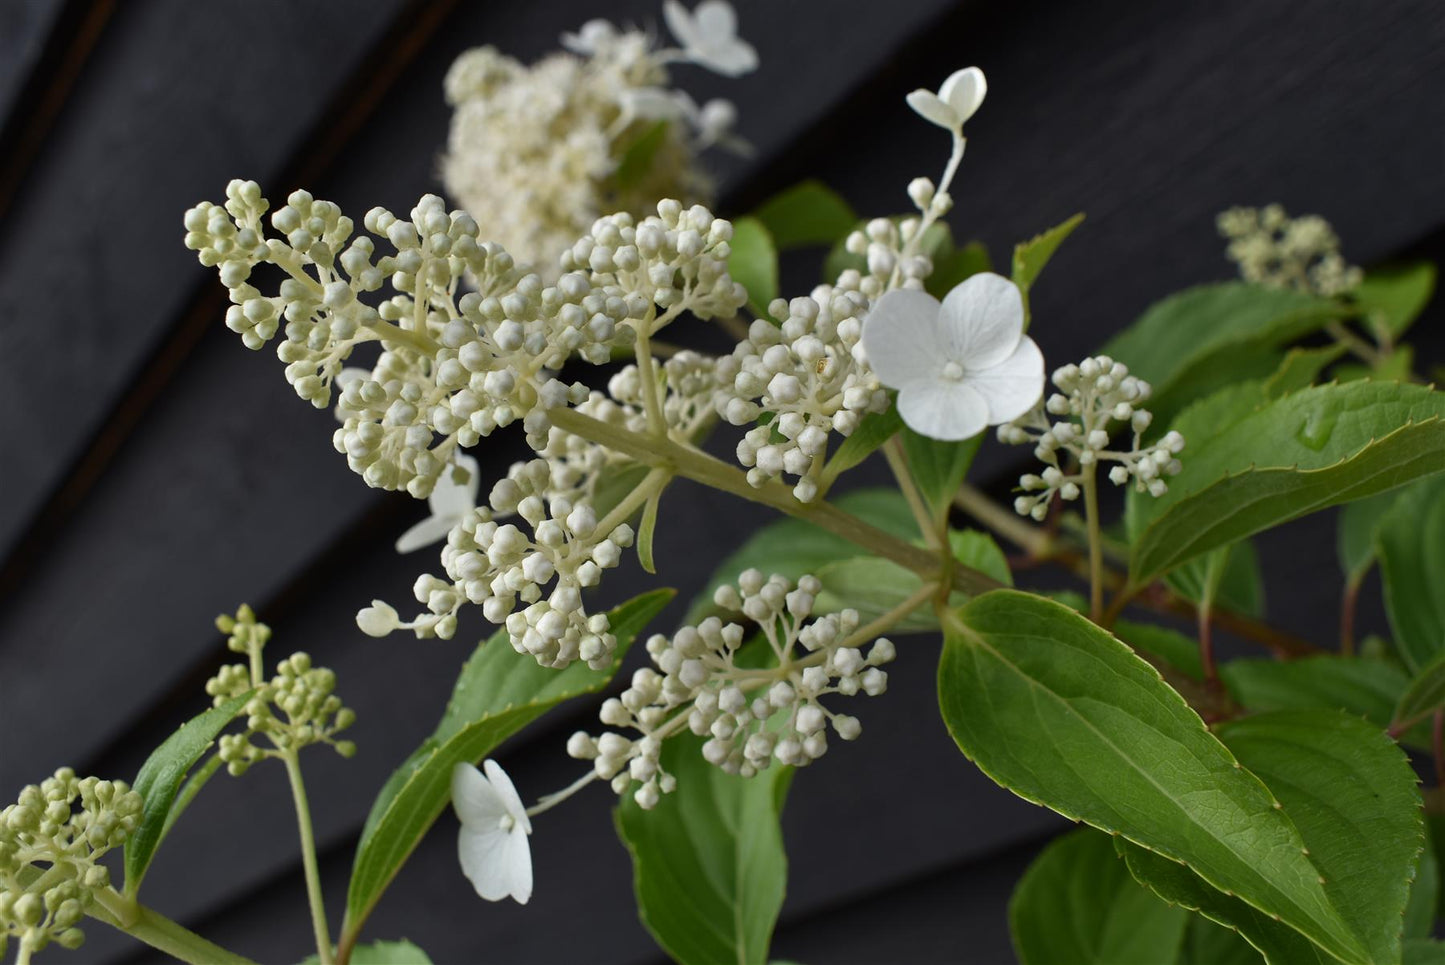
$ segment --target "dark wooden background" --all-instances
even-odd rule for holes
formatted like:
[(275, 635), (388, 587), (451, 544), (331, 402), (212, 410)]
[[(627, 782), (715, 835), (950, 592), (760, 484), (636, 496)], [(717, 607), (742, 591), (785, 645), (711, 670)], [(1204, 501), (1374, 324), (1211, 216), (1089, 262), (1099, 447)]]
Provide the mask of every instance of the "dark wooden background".
[[(249, 600), (276, 630), (273, 659), (301, 648), (338, 671), (341, 692), (359, 714), (353, 761), (318, 752), (307, 762), (327, 893), (338, 922), (356, 834), (379, 783), (434, 724), (457, 668), (486, 627), (474, 620), (455, 642), (364, 639), (351, 615), (374, 596), (403, 603), (428, 554), (399, 559), (389, 546), (422, 507), (368, 490), (330, 447), (331, 417), (298, 401), (271, 356), (249, 353), (223, 325), (224, 291), (181, 245), (181, 212), (238, 176), (258, 179), (273, 200), (302, 184), (358, 216), (375, 203), (402, 210), (431, 190), (448, 120), (440, 79), (457, 52), (485, 42), (530, 61), (590, 16), (656, 24), (659, 0), (484, 3), (393, 0), (0, 0), (0, 731), (0, 789), (6, 797), (63, 763), (106, 776), (131, 777), (148, 749), (207, 702), (200, 686), (226, 655), (211, 618)], [(1115, 0), (1109, 3), (979, 0), (738, 0), (743, 34), (760, 49), (762, 69), (737, 82), (679, 70), (690, 91), (733, 97), (757, 156), (719, 165), (722, 213), (739, 213), (801, 177), (822, 177), (868, 214), (902, 210), (907, 180), (940, 169), (947, 139), (904, 108), (902, 95), (969, 63), (985, 68), (992, 92), (974, 121), (951, 220), (959, 236), (984, 238), (996, 253), (1081, 209), (1090, 219), (1050, 267), (1035, 297), (1036, 333), (1051, 364), (1077, 359), (1170, 290), (1229, 275), (1211, 219), (1224, 206), (1273, 202), (1331, 219), (1356, 263), (1445, 251), (1445, 11), (1437, 0)], [(1003, 912), (1014, 879), (1061, 822), (993, 787), (956, 752), (932, 709), (934, 641), (915, 637), (902, 646), (889, 695), (858, 707), (865, 735), (797, 777), (784, 819), (792, 870), (775, 954), (810, 962), (1011, 961)], [(381, 904), (368, 934), (416, 939), (439, 962), (659, 962), (662, 957), (634, 917), (628, 861), (611, 828), (609, 793), (599, 789), (540, 819), (533, 840), (538, 889), (529, 907), (480, 903), (455, 866), (453, 819), (444, 817)], [(310, 943), (290, 802), (281, 770), (262, 767), (240, 782), (219, 775), (178, 827), (146, 882), (147, 903), (266, 963), (300, 960)], [(1329, 518), (1293, 526), (1263, 541), (1271, 619), (1302, 635), (1332, 641), (1338, 580)], [(686, 597), (765, 512), (682, 485), (669, 494), (656, 550), (662, 572)], [(500, 757), (528, 798), (571, 780), (562, 742), (589, 710), (569, 707), (507, 745)], [(156, 958), (97, 924), (75, 962), (142, 962)], [(980, 478), (1002, 493), (1019, 455), (986, 446)], [(606, 581), (614, 599), (653, 584), (633, 566)], [(519, 440), (494, 441), (483, 456), (494, 476), (521, 450)], [(1426, 330), (1426, 361), (1440, 361), (1440, 336)]]

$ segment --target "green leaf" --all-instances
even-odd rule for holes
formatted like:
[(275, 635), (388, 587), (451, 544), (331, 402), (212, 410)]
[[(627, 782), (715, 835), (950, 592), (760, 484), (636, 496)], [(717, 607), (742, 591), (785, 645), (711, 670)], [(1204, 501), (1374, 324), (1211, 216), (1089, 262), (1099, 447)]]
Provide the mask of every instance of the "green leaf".
[(1199, 368), (1230, 370), (1240, 349), (1282, 345), (1317, 329), (1343, 314), (1343, 308), (1333, 301), (1287, 290), (1266, 288), (1239, 282), (1198, 286), (1173, 295), (1149, 307), (1139, 319), (1105, 345), (1103, 353), (1127, 364), (1132, 374), (1149, 382), (1153, 389), (1150, 408)]
[(1414, 264), (1371, 270), (1350, 294), (1369, 324), (1392, 339), (1398, 339), (1423, 311), (1432, 297), (1436, 276), (1436, 267), (1427, 261)]
[(1183, 459), (1183, 471), (1170, 481), (1170, 490), (1155, 501), (1139, 501), (1130, 571), (1133, 584), (1142, 585), (1192, 557), (1311, 512), (1392, 489), (1445, 468), (1445, 395), (1420, 386), (1369, 382), (1309, 388), (1264, 405), (1217, 435), (1193, 440)]
[(1274, 399), (1313, 385), (1322, 371), (1345, 353), (1346, 347), (1340, 343), (1320, 347), (1291, 349), (1285, 356), (1279, 367), (1263, 384), (1263, 395), (1269, 399)]
[(1230, 891), (1351, 960), (1364, 961), (1364, 944), (1331, 903), (1295, 829), (1261, 781), (1243, 769), (1176, 692), (1125, 645), (1063, 605), (1018, 591), (1000, 590), (979, 597), (951, 615), (939, 670), (939, 694), (943, 717), (959, 748), (996, 782), (1024, 798), (1127, 839), (1188, 866), (1216, 888)]
[(1383, 517), (1400, 496), (1399, 491), (1390, 491), (1376, 496), (1351, 502), (1342, 507), (1337, 527), (1337, 553), (1343, 573), (1348, 581), (1355, 583), (1362, 579), (1376, 560), (1376, 534)]
[(1169, 574), (1166, 583), (1191, 602), (1202, 603), (1207, 596), (1214, 606), (1254, 617), (1262, 616), (1264, 591), (1262, 575), (1253, 544), (1247, 540), (1217, 549), (1191, 560)]
[(660, 120), (644, 130), (624, 151), (613, 174), (613, 180), (619, 191), (638, 187), (650, 174), (659, 151), (666, 142), (669, 121)]
[(834, 452), (825, 465), (824, 478), (831, 481), (843, 472), (859, 464), (894, 436), (904, 425), (895, 405), (891, 404), (886, 411), (870, 413), (864, 416), (857, 427)]
[(924, 501), (936, 519), (942, 519), (963, 481), (981, 444), (983, 433), (959, 442), (947, 442), (931, 439), (905, 427), (901, 436), (910, 473)]
[(934, 257), (934, 270), (924, 284), (928, 293), (941, 300), (952, 289), (972, 275), (993, 270), (993, 263), (987, 248), (982, 242), (974, 240), (959, 248), (950, 247)]
[[(1204, 917), (1238, 933), (1261, 954), (1269, 965), (1339, 965), (1340, 960), (1322, 949), (1299, 932), (1239, 898), (1215, 889), (1187, 867), (1132, 843), (1116, 839), (1116, 843), (1132, 875), (1165, 901), (1196, 911)], [(1208, 958), (1200, 964), (1216, 965)]]
[(749, 308), (757, 318), (767, 317), (768, 306), (778, 295), (779, 289), (777, 252), (772, 236), (762, 222), (752, 217), (741, 217), (734, 222), (728, 269), (733, 279), (743, 285), (748, 294)]
[(1197, 641), (1177, 631), (1161, 626), (1120, 619), (1116, 621), (1113, 629), (1115, 636), (1132, 648), (1160, 659), (1189, 678), (1199, 681), (1203, 679), (1202, 662)]
[(647, 499), (643, 511), (636, 542), (636, 550), (640, 564), (646, 573), (656, 574), (653, 550), (653, 543), (661, 496), (661, 489)]
[(1030, 866), (1016, 887), (1009, 906), (1009, 921), (1014, 947), (1022, 965), (1115, 965), (1122, 962), (1173, 963), (1181, 947), (1189, 914), (1183, 909), (1169, 906), (1133, 879), (1108, 835), (1086, 828), (1069, 833), (1050, 844)]
[(1243, 765), (1265, 782), (1301, 834), (1313, 863), (1320, 871), (1327, 894), (1356, 937), (1363, 938), (1369, 962), (1393, 962), (1400, 958), (1401, 924), (1423, 839), (1423, 822), (1416, 775), (1403, 751), (1376, 727), (1356, 717), (1330, 711), (1296, 711), (1257, 715), (1221, 724), (1218, 735)]
[(1394, 664), (1370, 658), (1332, 655), (1320, 655), (1286, 661), (1267, 659), (1234, 659), (1220, 667), (1220, 675), (1232, 697), (1243, 706), (1253, 711), (1338, 710), (1362, 716), (1381, 730), (1389, 726), (1398, 700), (1408, 684), (1408, 676)]
[(1441, 653), (1419, 671), (1401, 697), (1393, 715), (1393, 727), (1402, 729), (1445, 707), (1445, 653)]
[[(823, 585), (814, 606), (814, 613), (832, 613), (847, 608), (856, 609), (863, 624), (876, 620), (902, 604), (922, 588), (922, 579), (918, 574), (886, 559), (870, 556), (861, 556), (824, 565), (814, 572)], [(950, 543), (956, 559), (965, 565), (978, 570), (1006, 585), (1012, 585), (1012, 577), (1002, 550), (988, 534), (972, 530), (949, 532)], [(896, 634), (936, 631), (940, 625), (931, 605), (924, 605), (896, 624), (891, 632)], [(962, 605), (969, 598), (960, 592), (950, 597), (954, 605)]]
[[(358, 945), (353, 950), (349, 960), (352, 965), (432, 965), (432, 961), (422, 949), (409, 941), (379, 941)], [(302, 961), (301, 965), (319, 965), (319, 956), (312, 954)]]
[(844, 199), (827, 186), (816, 180), (806, 180), (768, 199), (752, 214), (770, 233), (779, 251), (802, 247), (825, 245), (830, 246), (845, 238), (859, 221), (857, 215)]
[(1428, 821), (1425, 826), (1425, 843), (1418, 860), (1407, 906), (1404, 915), (1403, 936), (1407, 940), (1414, 938), (1430, 938), (1433, 934), (1440, 894), (1440, 867)]
[[(769, 574), (777, 573), (792, 580), (839, 560), (867, 556), (867, 552), (832, 532), (802, 520), (782, 519), (759, 529), (737, 550), (719, 563), (708, 584), (693, 602), (683, 623), (695, 624), (716, 610), (712, 598), (718, 586), (736, 581), (739, 574), (748, 568), (757, 568)], [(918, 527), (904, 499), (897, 489), (880, 487), (856, 490), (832, 501), (835, 505), (870, 524), (903, 539), (914, 540), (920, 538)]]
[(645, 812), (631, 797), (624, 797), (614, 813), (618, 833), (631, 855), (634, 869), (634, 889), (641, 919), (661, 947), (681, 965), (763, 964), (786, 889), (787, 864), (779, 817), (793, 769), (775, 766), (749, 779), (727, 774), (701, 758), (701, 739), (685, 733), (663, 743), (662, 768), (677, 777), (677, 790), (664, 796), (654, 809)]
[(1012, 263), (1012, 280), (1022, 289), (1028, 291), (1064, 240), (1085, 220), (1085, 214), (1080, 212), (1063, 222), (1014, 247)]
[(1404, 491), (1380, 521), (1376, 534), (1387, 613), (1401, 657), (1412, 670), (1418, 671), (1445, 649), (1445, 479), (1434, 479)]
[(1259, 952), (1233, 929), (1218, 924), (1198, 914), (1191, 914), (1190, 919), (1178, 965), (1260, 965), (1264, 960)]
[(514, 651), (504, 629), (479, 646), (461, 671), (451, 699), (435, 733), (405, 761), (384, 786), (367, 819), (356, 854), (348, 892), (344, 934), (355, 935), (389, 883), (449, 801), (451, 772), (456, 762), (478, 763), (509, 737), (549, 709), (570, 698), (602, 689), (611, 679), (634, 638), (674, 595), (674, 590), (658, 590), (635, 598), (608, 613), (618, 652), (612, 667), (596, 672), (579, 661), (560, 671), (540, 667), (531, 656)]
[(1343, 362), (1336, 366), (1333, 372), (1335, 380), (1343, 383), (1365, 379), (1384, 381), (1410, 381), (1413, 373), (1414, 357), (1414, 348), (1409, 345), (1399, 345), (1394, 351), (1380, 358), (1371, 366), (1356, 362)]
[(149, 755), (131, 785), (143, 800), (142, 815), (135, 830), (128, 838), (124, 846), (125, 890), (128, 895), (135, 896), (168, 826), (168, 819), (179, 789), (188, 772), (212, 745), (218, 735), (244, 708), (253, 693), (248, 691), (202, 713), (183, 724)]
[(1417, 938), (1403, 942), (1403, 950), (1402, 965), (1445, 965), (1445, 943), (1436, 940), (1425, 938)]

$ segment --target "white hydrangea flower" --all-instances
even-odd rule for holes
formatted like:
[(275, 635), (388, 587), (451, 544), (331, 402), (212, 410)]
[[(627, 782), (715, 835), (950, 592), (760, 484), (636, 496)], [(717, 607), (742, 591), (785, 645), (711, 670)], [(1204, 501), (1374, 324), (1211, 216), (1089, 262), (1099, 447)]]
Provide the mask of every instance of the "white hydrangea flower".
[(907, 95), (907, 102), (914, 111), (929, 122), (958, 133), (977, 110), (985, 98), (987, 86), (983, 72), (978, 67), (969, 67), (955, 72), (947, 78), (936, 93), (923, 89), (918, 89)]
[(1041, 397), (1044, 383), (1044, 360), (1036, 343), (1023, 333), (1024, 314), (1021, 293), (1014, 283), (993, 273), (975, 274), (954, 288), (941, 303), (921, 290), (896, 290), (885, 293), (867, 316), (861, 340), (871, 367), (883, 384), (899, 389), (898, 410), (905, 423), (924, 436), (947, 441), (967, 439), (989, 426), (1009, 422), (1027, 413)]
[(510, 897), (524, 905), (530, 899), (533, 886), (533, 871), (528, 839), (532, 829), (526, 810), (511, 780), (499, 765), (489, 759), (484, 762), (485, 775), (474, 766), (459, 762), (453, 769), (451, 786), (453, 806), (461, 824), (458, 842), (458, 854), (462, 871), (471, 882), (479, 896), (488, 901), (498, 901)]
[(665, 0), (663, 11), (669, 29), (682, 45), (684, 55), (692, 62), (726, 76), (735, 77), (756, 70), (759, 58), (754, 47), (737, 36), (737, 18), (733, 7), (725, 0), (704, 0), (691, 13), (677, 0)]
[[(472, 457), (460, 453), (454, 460), (455, 470), (440, 475), (428, 499), (430, 515), (411, 527), (399, 537), (396, 543), (396, 552), (406, 554), (445, 539), (450, 530), (475, 508), (480, 482), (478, 462)], [(466, 473), (466, 480), (458, 482), (456, 478), (456, 468)]]

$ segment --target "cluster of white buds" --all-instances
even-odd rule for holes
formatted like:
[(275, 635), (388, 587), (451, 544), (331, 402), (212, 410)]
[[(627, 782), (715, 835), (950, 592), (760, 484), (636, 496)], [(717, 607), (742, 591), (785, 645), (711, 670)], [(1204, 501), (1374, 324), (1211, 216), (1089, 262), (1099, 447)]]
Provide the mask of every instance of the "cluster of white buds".
[[(1177, 456), (1186, 443), (1179, 433), (1171, 430), (1156, 442), (1146, 446), (1142, 440), (1153, 416), (1139, 406), (1149, 398), (1150, 384), (1128, 374), (1127, 366), (1106, 356), (1098, 356), (1055, 370), (1051, 380), (1060, 391), (1049, 396), (1045, 402), (1021, 418), (998, 428), (998, 439), (1005, 444), (1034, 444), (1036, 457), (1048, 465), (1041, 474), (1025, 474), (1019, 482), (1026, 494), (1015, 499), (1016, 512), (1041, 520), (1047, 515), (1050, 501), (1056, 492), (1065, 501), (1079, 498), (1086, 476), (1092, 477), (1099, 462), (1114, 462), (1107, 477), (1118, 486), (1133, 480), (1138, 490), (1158, 497), (1168, 490), (1164, 477), (1177, 474), (1182, 469)], [(1110, 422), (1127, 424), (1133, 436), (1129, 450), (1110, 450)], [(1074, 472), (1067, 472), (1059, 454), (1071, 455), (1077, 465)]]
[(735, 450), (751, 484), (758, 487), (784, 473), (798, 477), (793, 494), (805, 503), (818, 496), (820, 476), (826, 460), (830, 433), (849, 436), (867, 413), (886, 411), (890, 398), (863, 358), (859, 344), (868, 302), (859, 293), (825, 286), (815, 290), (812, 297), (774, 300), (769, 310), (780, 323), (757, 319), (731, 355), (718, 360), (715, 371), (718, 387), (714, 402), (718, 414), (735, 426), (751, 425), (766, 413), (766, 421), (747, 431)]
[[(223, 615), (216, 619), (217, 628), (228, 634), (227, 649), (249, 655), (249, 663), (223, 666), (205, 685), (215, 707), (244, 694), (252, 694), (245, 705), (246, 725), (243, 732), (223, 735), (218, 740), (218, 756), (233, 776), (240, 776), (258, 761), (291, 753), (313, 744), (328, 744), (345, 758), (355, 754), (355, 744), (335, 737), (354, 723), (355, 715), (335, 694), (336, 674), (327, 668), (314, 667), (308, 654), (300, 651), (279, 662), (271, 680), (261, 680), (262, 652), (271, 635), (270, 627), (257, 621), (251, 607), (242, 604), (235, 617)], [(257, 735), (264, 736), (271, 746), (266, 749), (252, 743)]]
[[(923, 239), (919, 236), (932, 220), (909, 217), (898, 221), (887, 218), (873, 218), (863, 229), (851, 232), (845, 240), (846, 251), (865, 259), (865, 269), (851, 268), (844, 270), (836, 281), (836, 288), (860, 293), (870, 301), (875, 300), (886, 291), (897, 288), (921, 289), (934, 268), (931, 258), (918, 250)], [(948, 209), (947, 194), (935, 194), (932, 183), (926, 178), (919, 178), (910, 184), (910, 194), (922, 209), (936, 208), (940, 214)], [(920, 198), (927, 198), (927, 204), (918, 202)]]
[[(358, 625), (369, 635), (382, 636), (397, 629), (412, 629), (418, 637), (450, 638), (456, 630), (458, 610), (466, 603), (481, 606), (486, 619), (506, 626), (513, 648), (534, 657), (543, 667), (562, 668), (579, 658), (598, 670), (610, 664), (616, 643), (604, 614), (586, 614), (581, 591), (598, 584), (603, 570), (618, 566), (624, 549), (633, 543), (633, 529), (623, 521), (600, 520), (591, 503), (554, 495), (551, 466), (545, 458), (519, 465), (491, 490), (489, 504), (472, 510), (450, 533), (441, 557), (449, 580), (425, 573), (414, 585), (414, 596), (428, 609), (409, 622), (402, 622), (394, 609), (378, 600), (358, 614)], [(532, 529), (530, 536), (514, 523), (498, 521), (496, 517), (515, 514)]]
[(706, 198), (712, 187), (697, 165), (695, 153), (710, 145), (737, 143), (729, 132), (737, 112), (729, 102), (715, 99), (699, 107), (685, 92), (671, 88), (667, 64), (686, 60), (734, 77), (755, 67), (756, 53), (728, 30), (708, 30), (715, 18), (692, 17), (684, 10), (667, 10), (668, 22), (684, 48), (658, 48), (653, 34), (596, 20), (561, 38), (566, 51), (552, 54), (530, 67), (487, 46), (466, 51), (454, 62), (445, 80), (446, 97), (454, 110), (442, 174), (448, 192), (461, 206), (487, 222), (490, 232), (510, 251), (555, 277), (556, 258), (587, 225), (606, 210), (639, 214), (660, 197)]
[(887, 674), (879, 667), (896, 656), (892, 642), (880, 637), (864, 654), (855, 610), (813, 617), (813, 608), (821, 583), (807, 575), (795, 586), (783, 577), (749, 570), (740, 575), (738, 586), (723, 585), (714, 598), (718, 606), (760, 626), (765, 642), (747, 648), (744, 624), (710, 617), (695, 627), (684, 627), (671, 638), (655, 634), (645, 645), (655, 667), (639, 669), (620, 696), (605, 701), (599, 714), (603, 725), (640, 731), (634, 740), (612, 730), (595, 737), (578, 731), (566, 745), (570, 756), (592, 761), (595, 773), (621, 794), (631, 789), (638, 804), (649, 809), (676, 786), (675, 778), (660, 768), (662, 741), (685, 727), (706, 740), (701, 750), (706, 760), (729, 773), (750, 776), (776, 762), (804, 767), (827, 752), (829, 726), (843, 740), (854, 740), (862, 730), (857, 718), (832, 712), (819, 702), (824, 695), (882, 694), (887, 687)]
[(77, 926), (99, 891), (110, 886), (108, 867), (98, 862), (105, 853), (123, 844), (139, 823), (144, 800), (124, 782), (77, 777), (71, 768), (61, 768), (40, 784), (23, 787), (16, 802), (0, 811), (0, 956), (11, 936), (20, 942), (22, 959), (54, 942), (68, 949), (78, 948), (85, 938)]
[[(692, 441), (716, 419), (714, 400), (718, 387), (719, 360), (690, 350), (683, 350), (666, 359), (660, 366), (661, 386), (660, 404), (667, 431), (672, 438), (686, 442)], [(624, 406), (629, 414), (628, 427), (639, 432), (645, 425), (643, 387), (639, 370), (635, 365), (627, 365), (609, 380), (608, 393), (614, 401)], [(577, 411), (586, 411), (582, 405)]]
[(1311, 215), (1291, 219), (1281, 205), (1273, 204), (1260, 208), (1235, 207), (1217, 216), (1217, 226), (1222, 236), (1228, 240), (1227, 257), (1239, 266), (1241, 276), (1248, 281), (1276, 288), (1286, 288), (1328, 296), (1340, 294), (1356, 287), (1363, 278), (1362, 270), (1347, 263), (1339, 251), (1339, 239), (1327, 221), (1319, 216)]

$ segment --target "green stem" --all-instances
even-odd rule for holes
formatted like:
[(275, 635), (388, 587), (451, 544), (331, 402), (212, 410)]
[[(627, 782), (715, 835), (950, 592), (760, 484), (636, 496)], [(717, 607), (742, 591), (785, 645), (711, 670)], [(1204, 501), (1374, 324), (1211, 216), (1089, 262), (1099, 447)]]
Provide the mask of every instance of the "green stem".
[(1373, 367), (1377, 366), (1382, 360), (1380, 352), (1373, 346), (1353, 333), (1341, 321), (1331, 321), (1326, 324), (1326, 331), (1338, 343), (1344, 346), (1363, 361)]
[(30, 965), (33, 949), (31, 944), (27, 938), (23, 937), (19, 941), (14, 965)]
[[(549, 415), (555, 426), (657, 468), (667, 468), (676, 474), (730, 494), (771, 507), (793, 517), (810, 521), (873, 553), (889, 559), (929, 579), (941, 572), (945, 565), (939, 553), (913, 545), (827, 503), (804, 503), (794, 498), (789, 487), (773, 482), (757, 488), (751, 485), (742, 471), (709, 455), (667, 439), (654, 439), (611, 425), (569, 409), (554, 409)], [(984, 573), (961, 565), (954, 570), (954, 587), (975, 596), (1002, 586)]]
[(1089, 555), (1090, 593), (1090, 614), (1093, 621), (1102, 625), (1104, 616), (1103, 597), (1103, 559), (1097, 495), (1096, 464), (1092, 463), (1081, 471), (1084, 492)]
[(886, 460), (925, 539), (931, 547), (938, 548), (942, 545), (938, 532), (938, 523), (930, 514), (911, 476), (900, 440), (896, 436), (886, 442), (883, 449)]
[(280, 755), (285, 764), (293, 793), (296, 811), (308, 897), (320, 965), (333, 965), (333, 955), (320, 881), (312, 823), (297, 752), (294, 748), (287, 748)]
[(633, 490), (598, 523), (595, 531), (603, 537), (609, 535), (615, 528), (628, 520), (651, 498), (663, 489), (672, 478), (672, 474), (664, 468), (653, 468)]
[(88, 914), (178, 960), (196, 965), (257, 965), (253, 961), (229, 951), (190, 931), (174, 921), (110, 889), (102, 889), (96, 893), (97, 905), (92, 907)]

